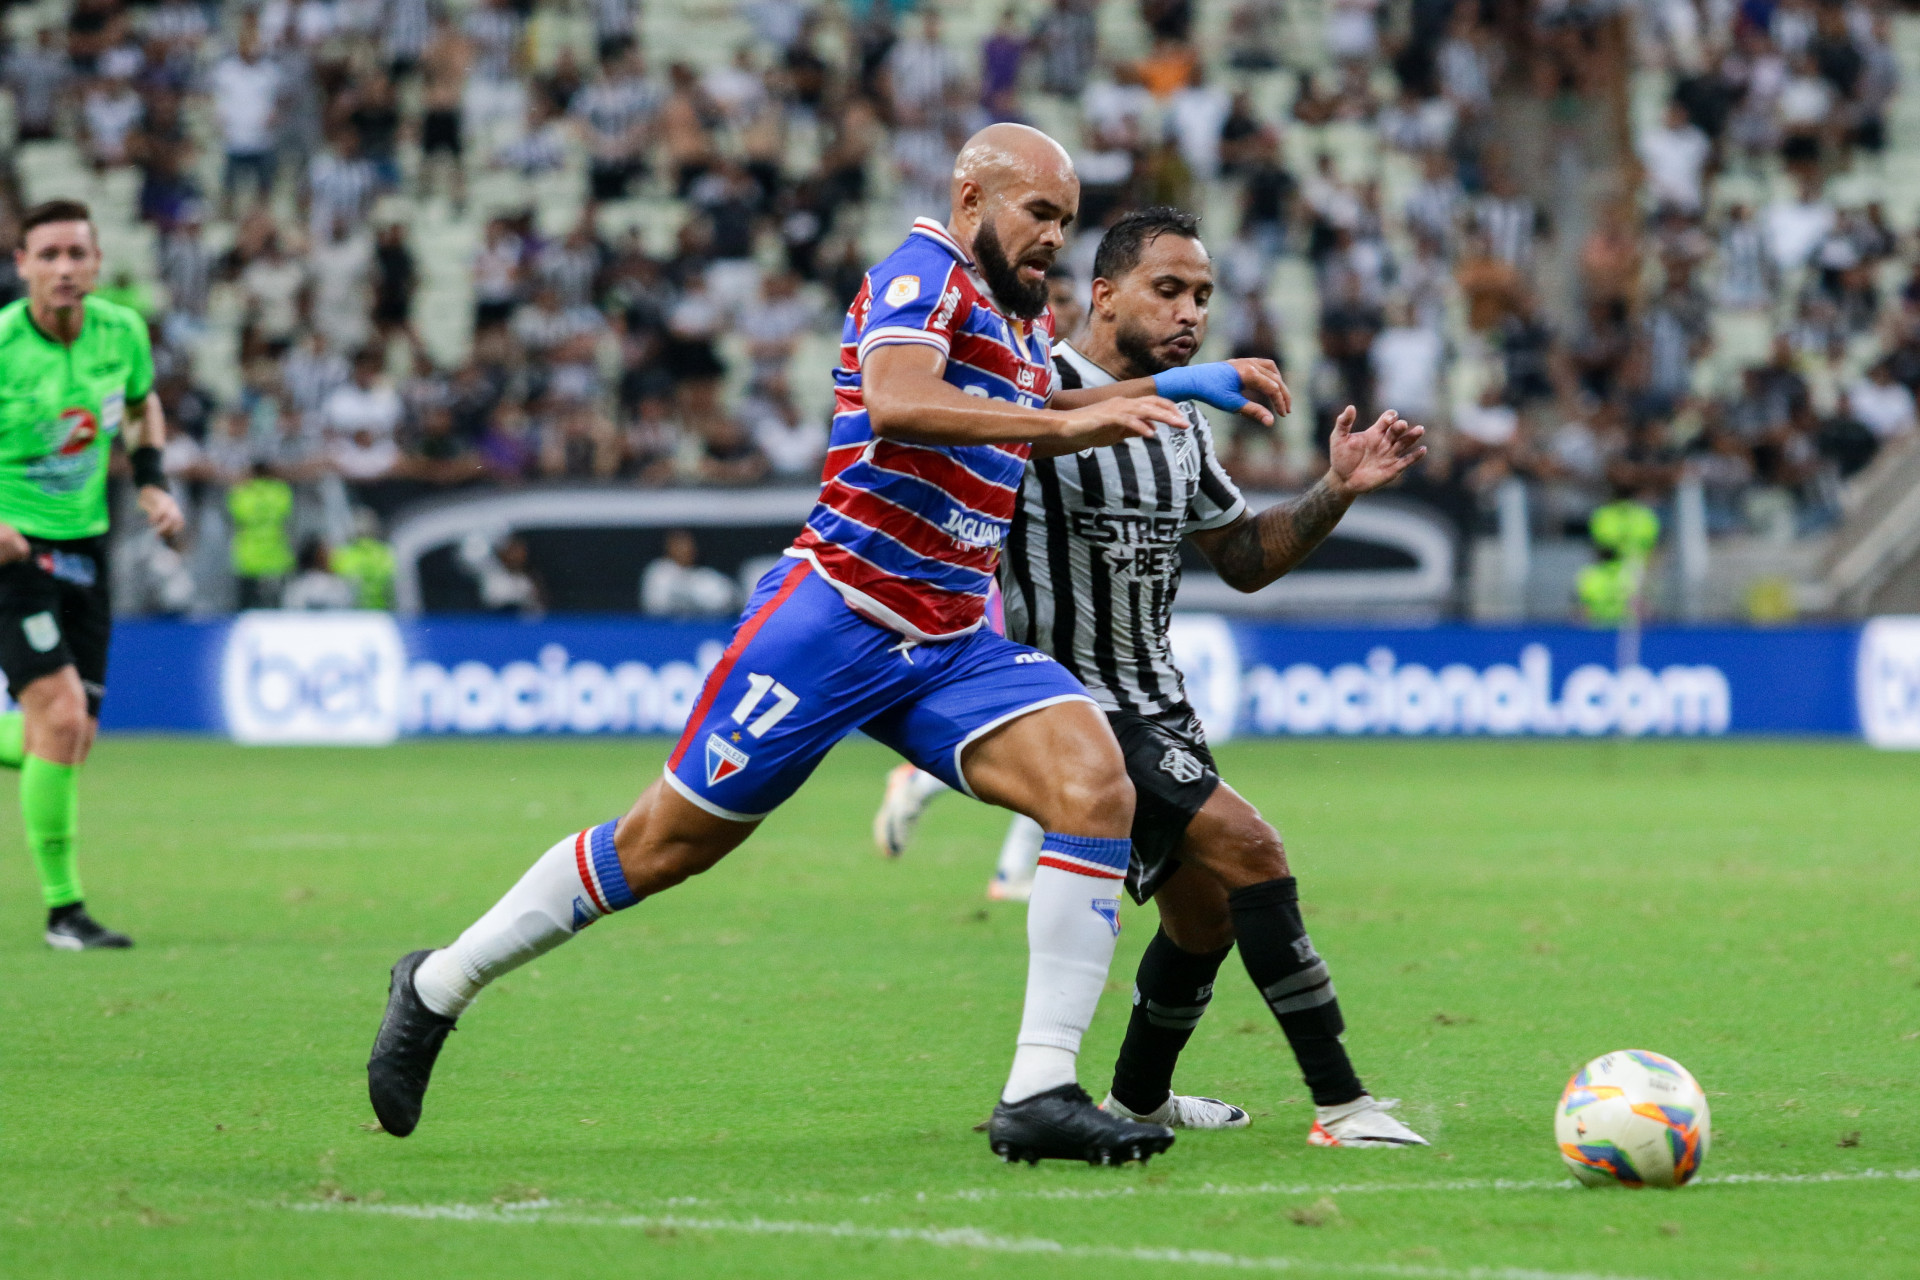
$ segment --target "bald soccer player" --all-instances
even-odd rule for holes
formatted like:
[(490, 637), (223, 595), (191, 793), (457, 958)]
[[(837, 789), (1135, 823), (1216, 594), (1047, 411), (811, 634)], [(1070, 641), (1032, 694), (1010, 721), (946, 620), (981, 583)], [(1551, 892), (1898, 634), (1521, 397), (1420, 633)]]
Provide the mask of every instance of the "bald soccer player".
[(1063, 148), (1026, 126), (994, 125), (971, 138), (955, 162), (949, 222), (920, 219), (902, 246), (868, 274), (845, 320), (834, 423), (821, 497), (784, 561), (758, 583), (729, 645), (707, 680), (664, 772), (624, 816), (559, 839), (493, 908), (443, 950), (410, 952), (393, 966), (387, 1008), (368, 1067), (370, 1099), (385, 1130), (400, 1137), (415, 1129), (433, 1065), (447, 1034), (485, 985), (615, 913), (713, 867), (801, 785), (834, 743), (858, 728), (963, 792), (1033, 817), (1047, 832), (1029, 910), (1030, 963), (1025, 1008), (1012, 1069), (988, 1129), (992, 1148), (1006, 1159), (1070, 1158), (1105, 1164), (1146, 1158), (1172, 1145), (1173, 1130), (1100, 1111), (1076, 1082), (1076, 1054), (1106, 979), (1118, 929), (1118, 892), (1130, 860), (1133, 795), (1119, 747), (1098, 707), (1061, 663), (982, 627), (984, 606), (1029, 454), (1064, 455), (1188, 425), (1170, 398), (1201, 398), (1270, 422), (1271, 414), (1240, 396), (1243, 385), (1286, 405), (1287, 392), (1271, 362), (1238, 360), (1067, 393), (1056, 387), (1045, 279), (1079, 204), (1078, 180)]

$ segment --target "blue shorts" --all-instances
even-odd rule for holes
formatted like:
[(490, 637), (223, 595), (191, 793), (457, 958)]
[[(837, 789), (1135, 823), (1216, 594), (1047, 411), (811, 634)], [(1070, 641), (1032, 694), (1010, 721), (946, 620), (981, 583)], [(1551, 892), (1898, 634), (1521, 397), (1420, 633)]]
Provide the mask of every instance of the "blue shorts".
[(970, 743), (1010, 720), (1050, 704), (1092, 700), (1079, 680), (1048, 656), (985, 629), (942, 643), (913, 643), (855, 613), (832, 586), (804, 561), (786, 560), (760, 580), (727, 649), (709, 676), (666, 768), (667, 781), (686, 799), (717, 816), (738, 821), (757, 821), (791, 796), (838, 741), (858, 728), (956, 789), (973, 795), (960, 769), (961, 754)]

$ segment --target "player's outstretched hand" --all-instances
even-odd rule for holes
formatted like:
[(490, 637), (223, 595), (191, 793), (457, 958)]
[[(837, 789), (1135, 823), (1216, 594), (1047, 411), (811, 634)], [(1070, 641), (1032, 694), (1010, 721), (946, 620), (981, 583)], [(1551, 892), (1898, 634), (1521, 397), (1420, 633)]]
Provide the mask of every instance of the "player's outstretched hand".
[(185, 526), (184, 515), (174, 498), (165, 489), (149, 485), (139, 488), (137, 495), (138, 504), (153, 530), (163, 539), (169, 539), (181, 532)]
[(0, 564), (10, 564), (27, 558), (31, 553), (31, 547), (24, 535), (9, 525), (0, 524)]
[(1424, 427), (1406, 422), (1393, 410), (1384, 411), (1371, 427), (1362, 432), (1352, 432), (1358, 411), (1351, 404), (1337, 417), (1329, 443), (1329, 456), (1332, 473), (1353, 494), (1368, 493), (1390, 484), (1427, 453), (1423, 443)]
[[(1240, 373), (1243, 392), (1259, 392), (1272, 402), (1281, 417), (1290, 414), (1292, 406), (1290, 392), (1276, 364), (1268, 359), (1240, 358), (1226, 362)], [(1265, 425), (1272, 425), (1275, 415), (1256, 403), (1251, 402), (1237, 411), (1244, 416), (1251, 417)]]
[(1130, 438), (1153, 436), (1161, 425), (1185, 430), (1191, 424), (1172, 401), (1158, 396), (1118, 397), (1060, 413), (1060, 429), (1055, 438), (1036, 452), (1055, 455), (1115, 444)]
[(1216, 408), (1249, 417), (1265, 426), (1273, 425), (1276, 416), (1263, 405), (1248, 399), (1245, 393), (1252, 392), (1266, 396), (1285, 414), (1291, 410), (1291, 394), (1271, 360), (1243, 358), (1234, 360), (1176, 367), (1155, 375), (1153, 380), (1160, 395), (1173, 400), (1192, 399)]

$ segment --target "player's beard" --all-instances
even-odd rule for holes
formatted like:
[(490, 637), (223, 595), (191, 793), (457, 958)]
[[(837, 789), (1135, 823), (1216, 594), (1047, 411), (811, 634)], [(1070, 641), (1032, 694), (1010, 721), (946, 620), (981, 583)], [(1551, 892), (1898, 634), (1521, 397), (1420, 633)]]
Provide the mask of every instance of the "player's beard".
[(1022, 281), (1014, 264), (1010, 261), (998, 236), (990, 222), (983, 221), (973, 240), (972, 249), (981, 273), (1001, 308), (1015, 317), (1031, 320), (1037, 318), (1045, 311), (1047, 303), (1047, 286), (1044, 278), (1030, 285)]
[(1113, 342), (1116, 350), (1126, 362), (1128, 374), (1133, 377), (1150, 377), (1174, 367), (1186, 364), (1187, 360), (1161, 354), (1154, 338), (1143, 325), (1136, 321), (1122, 319), (1116, 325)]

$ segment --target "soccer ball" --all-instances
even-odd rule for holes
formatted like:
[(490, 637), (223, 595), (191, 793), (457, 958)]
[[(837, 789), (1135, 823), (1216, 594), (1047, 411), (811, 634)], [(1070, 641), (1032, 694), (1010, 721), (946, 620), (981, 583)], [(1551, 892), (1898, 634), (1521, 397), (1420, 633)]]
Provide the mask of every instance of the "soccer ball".
[(1691, 1074), (1673, 1059), (1641, 1049), (1611, 1052), (1590, 1062), (1569, 1081), (1555, 1111), (1555, 1135), (1563, 1158), (1578, 1180), (1590, 1186), (1679, 1187), (1696, 1175), (1710, 1144), (1710, 1115), (1705, 1095)]

